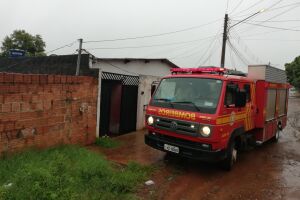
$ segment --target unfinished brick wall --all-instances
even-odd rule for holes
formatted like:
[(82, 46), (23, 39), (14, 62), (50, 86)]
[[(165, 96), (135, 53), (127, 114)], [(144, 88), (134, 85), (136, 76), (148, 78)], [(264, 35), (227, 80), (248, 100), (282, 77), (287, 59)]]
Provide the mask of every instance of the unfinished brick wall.
[(80, 144), (84, 145), (94, 143), (96, 136), (96, 113), (98, 80), (92, 77), (51, 75), (34, 75), (16, 74), (0, 73), (0, 155), (5, 153), (16, 152), (32, 147), (43, 148), (61, 144)]

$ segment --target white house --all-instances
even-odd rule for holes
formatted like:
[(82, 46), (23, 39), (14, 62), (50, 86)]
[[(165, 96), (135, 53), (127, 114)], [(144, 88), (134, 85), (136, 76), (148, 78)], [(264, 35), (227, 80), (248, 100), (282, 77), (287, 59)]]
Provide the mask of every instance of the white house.
[(144, 108), (148, 103), (157, 84), (163, 76), (169, 75), (171, 68), (178, 68), (178, 66), (166, 59), (119, 58), (97, 58), (92, 60), (91, 68), (95, 69), (99, 69), (99, 90), (97, 120), (98, 124), (98, 128), (97, 132), (98, 136), (107, 135), (118, 135), (144, 128)]

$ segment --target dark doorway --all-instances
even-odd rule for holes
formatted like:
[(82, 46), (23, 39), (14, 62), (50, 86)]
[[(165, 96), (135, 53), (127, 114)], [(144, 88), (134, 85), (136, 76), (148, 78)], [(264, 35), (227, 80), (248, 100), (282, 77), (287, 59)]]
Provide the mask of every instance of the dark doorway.
[(138, 86), (126, 85), (124, 85), (123, 88), (122, 95), (121, 112), (120, 131), (121, 134), (131, 132), (136, 130), (137, 112), (137, 102)]
[(101, 96), (100, 129), (100, 136), (108, 135), (111, 136), (115, 136), (126, 133), (131, 132), (136, 130), (137, 108), (138, 87), (139, 77), (108, 73), (103, 73), (102, 76)]
[(121, 95), (120, 91), (121, 92), (120, 88), (122, 88), (122, 82), (118, 81), (108, 80), (102, 80), (101, 97), (101, 102), (100, 123), (100, 132), (102, 136), (105, 135), (118, 134), (120, 115)]

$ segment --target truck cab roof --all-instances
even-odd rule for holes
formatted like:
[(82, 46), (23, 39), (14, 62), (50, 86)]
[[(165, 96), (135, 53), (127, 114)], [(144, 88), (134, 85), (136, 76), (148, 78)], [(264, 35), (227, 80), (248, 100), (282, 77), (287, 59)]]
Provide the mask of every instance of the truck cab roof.
[(165, 78), (173, 78), (177, 77), (186, 78), (202, 78), (217, 79), (227, 81), (231, 81), (248, 82), (254, 82), (253, 80), (246, 77), (234, 75), (220, 74), (214, 74), (202, 73), (196, 74), (197, 73), (193, 74), (174, 74), (164, 77)]

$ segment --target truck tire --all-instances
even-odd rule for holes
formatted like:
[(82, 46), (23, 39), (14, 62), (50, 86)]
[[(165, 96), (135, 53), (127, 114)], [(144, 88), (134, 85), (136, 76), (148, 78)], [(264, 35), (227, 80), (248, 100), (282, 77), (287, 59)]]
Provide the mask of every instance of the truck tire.
[(229, 171), (231, 170), (234, 164), (237, 160), (237, 154), (238, 152), (236, 146), (236, 142), (234, 141), (233, 140), (230, 144), (230, 145), (227, 151), (227, 157), (222, 161), (221, 166), (224, 170)]
[(273, 135), (272, 142), (278, 143), (277, 142), (279, 141), (281, 130), (279, 129), (277, 129), (275, 135), (274, 137)]

